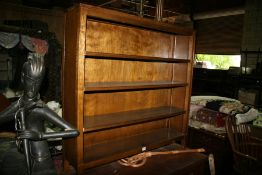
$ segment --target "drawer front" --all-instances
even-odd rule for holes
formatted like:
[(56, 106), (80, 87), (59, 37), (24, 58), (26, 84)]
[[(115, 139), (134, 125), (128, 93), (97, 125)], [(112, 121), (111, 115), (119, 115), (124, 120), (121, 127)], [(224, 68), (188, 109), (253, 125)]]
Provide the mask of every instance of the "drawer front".
[(132, 27), (128, 27), (115, 24), (113, 24), (97, 21), (87, 20), (86, 41), (86, 52), (97, 52), (102, 53), (121, 54), (142, 56), (157, 57), (168, 58), (172, 57), (172, 35), (166, 34), (159, 32), (152, 31), (140, 29)]

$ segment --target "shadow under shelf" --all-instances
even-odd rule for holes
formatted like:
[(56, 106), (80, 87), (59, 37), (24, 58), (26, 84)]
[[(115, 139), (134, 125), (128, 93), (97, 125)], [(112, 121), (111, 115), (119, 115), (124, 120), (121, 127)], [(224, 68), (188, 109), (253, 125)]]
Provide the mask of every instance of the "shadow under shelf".
[(89, 116), (85, 116), (84, 119), (84, 132), (92, 132), (94, 131), (106, 129), (130, 125), (145, 122), (153, 121), (176, 116), (181, 115), (185, 113), (185, 110), (180, 108), (168, 106), (162, 106), (164, 107), (159, 107), (146, 109), (138, 110), (133, 110), (124, 112), (112, 113), (103, 115)]
[(85, 58), (92, 59), (104, 59), (121, 60), (139, 61), (157, 62), (161, 62), (176, 63), (189, 63), (190, 61), (189, 59), (179, 58), (169, 58), (144, 56), (135, 55), (117, 54), (109, 53), (91, 52), (86, 52), (85, 57)]
[(162, 81), (160, 82), (94, 82), (86, 83), (84, 91), (87, 93), (88, 92), (96, 92), (111, 91), (130, 90), (135, 90), (154, 89), (175, 88), (178, 87), (184, 87), (188, 85), (186, 82), (174, 82)]

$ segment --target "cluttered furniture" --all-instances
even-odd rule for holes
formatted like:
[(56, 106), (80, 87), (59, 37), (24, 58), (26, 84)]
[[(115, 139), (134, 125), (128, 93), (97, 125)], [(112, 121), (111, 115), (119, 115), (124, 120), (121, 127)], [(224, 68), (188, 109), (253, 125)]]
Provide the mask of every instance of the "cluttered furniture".
[(189, 121), (188, 144), (189, 147), (192, 148), (202, 147), (206, 149), (206, 153), (210, 154), (214, 154), (215, 163), (216, 167), (216, 174), (226, 174), (231, 171), (233, 171), (233, 151), (232, 151), (225, 127), (225, 119), (230, 116), (234, 116), (239, 123), (249, 123), (258, 120), (258, 111), (251, 106), (246, 105), (235, 99), (225, 97), (215, 96), (192, 96), (191, 99)]
[[(242, 51), (242, 59), (245, 64), (241, 65), (241, 67), (230, 67), (228, 70), (210, 69), (193, 67), (193, 74), (192, 95), (196, 96), (199, 95), (209, 95), (227, 97), (237, 99), (243, 103), (255, 106), (257, 108), (261, 108), (262, 102), (261, 103), (262, 98), (261, 96), (262, 86), (261, 61), (262, 57), (261, 56), (262, 51)], [(254, 65), (244, 66), (248, 61), (251, 58), (249, 57), (257, 59), (257, 66)]]
[(252, 131), (251, 126), (245, 123), (242, 123), (238, 124), (235, 117), (231, 116), (226, 118), (226, 127), (227, 133), (234, 155), (234, 170), (240, 174), (257, 174), (257, 175), (262, 173), (262, 138), (261, 134), (262, 132), (260, 132), (260, 138), (252, 136)]
[(65, 142), (65, 165), (71, 164), (80, 175), (87, 169), (108, 163), (146, 151), (155, 149), (175, 142), (184, 143), (187, 131), (188, 115), (188, 109), (191, 85), (193, 47), (194, 49), (194, 35), (193, 30), (181, 26), (165, 24), (119, 12), (83, 4), (79, 4), (69, 10), (66, 17), (65, 59), (63, 63), (63, 117), (75, 126), (80, 132), (80, 137)]
[(198, 128), (190, 126), (189, 125), (188, 134), (188, 144), (187, 146), (191, 148), (200, 148), (200, 147), (205, 149), (205, 154), (210, 155), (212, 154), (214, 156), (215, 172), (218, 175), (230, 174), (233, 170), (233, 155), (231, 147), (226, 134), (212, 132), (204, 129), (202, 128)]
[(240, 97), (245, 103), (254, 105), (257, 108), (262, 108), (262, 97), (261, 93), (262, 89), (262, 52), (259, 47), (259, 49), (257, 50), (250, 50), (244, 49), (246, 50), (241, 50), (241, 60), (242, 58), (241, 65), (241, 73), (239, 77), (238, 89), (242, 89), (242, 93), (244, 94)]
[[(228, 70), (211, 69), (194, 67), (193, 70), (192, 95), (196, 96), (197, 95), (211, 95), (211, 94), (219, 96), (231, 95), (234, 96), (234, 93), (235, 89), (231, 88), (235, 85), (236, 87), (237, 83), (236, 82), (232, 81), (233, 79), (230, 80), (230, 85), (227, 83), (227, 79), (231, 78), (228, 75)], [(228, 91), (229, 92), (231, 93), (229, 95)]]

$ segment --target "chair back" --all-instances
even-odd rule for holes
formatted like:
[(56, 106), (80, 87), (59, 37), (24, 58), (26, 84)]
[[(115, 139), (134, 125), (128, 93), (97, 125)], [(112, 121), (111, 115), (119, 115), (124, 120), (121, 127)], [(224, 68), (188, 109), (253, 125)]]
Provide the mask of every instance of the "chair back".
[(236, 124), (236, 120), (235, 116), (228, 116), (225, 120), (225, 124), (228, 137), (230, 143), (233, 151), (234, 161), (234, 168), (237, 173), (246, 175), (246, 174), (250, 175), (251, 174), (262, 174), (262, 164), (261, 160), (262, 156), (262, 144), (254, 142), (253, 138), (251, 134), (251, 130), (250, 125), (246, 124)]
[(236, 118), (233, 116), (229, 116), (227, 117), (226, 118), (226, 129), (229, 140), (233, 151), (236, 152), (236, 151), (244, 154), (248, 154), (253, 150), (250, 150), (250, 148), (247, 143), (250, 143), (250, 139), (251, 131), (250, 126), (246, 124), (241, 124), (237, 125), (236, 122)]

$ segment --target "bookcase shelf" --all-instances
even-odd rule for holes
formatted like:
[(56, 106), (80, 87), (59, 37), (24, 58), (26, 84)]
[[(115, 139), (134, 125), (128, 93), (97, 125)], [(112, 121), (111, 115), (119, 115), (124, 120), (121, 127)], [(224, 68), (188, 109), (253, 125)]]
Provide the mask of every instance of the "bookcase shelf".
[(171, 58), (153, 57), (145, 56), (135, 55), (131, 55), (117, 54), (105, 53), (93, 52), (89, 52), (87, 51), (85, 55), (85, 58), (98, 59), (108, 59), (125, 60), (143, 61), (161, 62), (178, 63), (187, 63), (191, 60), (179, 58)]
[(76, 170), (76, 174), (84, 174), (86, 169), (98, 166), (142, 152), (142, 148), (148, 150), (155, 149), (173, 143), (176, 139), (181, 143), (185, 143), (187, 130), (192, 73), (192, 62), (194, 47), (194, 31), (181, 25), (170, 25), (99, 7), (82, 4), (78, 4), (68, 10), (66, 14), (65, 39), (65, 58), (63, 62), (63, 100), (63, 117), (80, 131), (80, 135), (76, 138), (64, 140), (64, 148), (65, 166), (72, 165)]
[[(132, 155), (145, 151), (151, 150), (156, 148), (170, 144), (171, 142), (175, 140), (183, 137), (185, 135), (172, 128), (160, 128), (136, 135), (131, 136), (113, 140), (107, 141), (90, 146), (86, 146), (84, 149), (85, 158), (84, 162), (90, 162), (90, 167), (93, 164), (101, 163), (105, 163), (109, 162), (108, 156), (112, 158), (109, 160), (117, 160)], [(96, 150), (95, 152), (92, 150)]]
[(126, 90), (130, 90), (149, 89), (158, 89), (169, 88), (182, 87), (187, 85), (187, 83), (185, 82), (97, 82), (93, 83), (86, 83), (85, 88), (85, 92), (107, 91)]
[(93, 131), (105, 129), (116, 127), (119, 127), (143, 122), (147, 122), (175, 116), (184, 114), (186, 112), (182, 109), (174, 107), (173, 107), (164, 106), (166, 107), (151, 108), (149, 109), (139, 110), (135, 110), (124, 112), (115, 113), (111, 114), (94, 116), (85, 117), (84, 120), (84, 132), (88, 132)]

